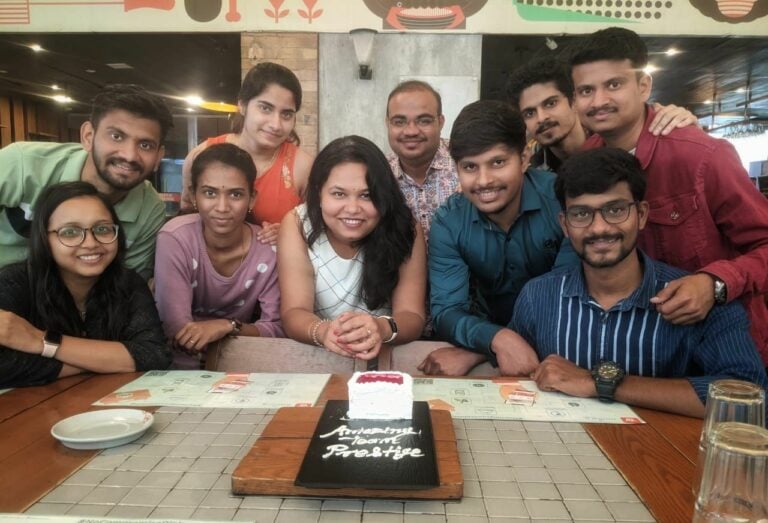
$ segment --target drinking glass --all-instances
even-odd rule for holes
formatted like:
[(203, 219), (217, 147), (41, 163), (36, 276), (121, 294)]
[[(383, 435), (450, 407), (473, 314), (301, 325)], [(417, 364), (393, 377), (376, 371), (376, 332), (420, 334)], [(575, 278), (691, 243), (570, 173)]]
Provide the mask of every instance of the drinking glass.
[(700, 438), (698, 458), (692, 484), (692, 490), (695, 498), (698, 492), (707, 449), (715, 427), (721, 422), (738, 422), (765, 427), (765, 390), (758, 385), (745, 381), (730, 379), (724, 379), (711, 382), (708, 389), (708, 395), (702, 433)]
[(700, 490), (696, 502), (693, 523), (740, 523), (755, 522), (768, 523), (768, 430), (754, 425), (735, 422), (724, 422), (717, 425), (710, 440), (706, 455)]

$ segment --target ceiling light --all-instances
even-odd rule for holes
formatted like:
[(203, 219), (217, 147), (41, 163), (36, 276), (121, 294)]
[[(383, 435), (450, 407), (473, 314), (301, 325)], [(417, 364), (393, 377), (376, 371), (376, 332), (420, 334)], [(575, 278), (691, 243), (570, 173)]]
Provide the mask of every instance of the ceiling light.
[(200, 96), (196, 95), (191, 95), (184, 98), (184, 100), (190, 105), (194, 106), (198, 106), (202, 105), (204, 101)]
[(63, 95), (56, 95), (52, 97), (56, 102), (61, 103), (69, 103), (73, 101), (69, 96)]
[(648, 64), (643, 70), (644, 74), (650, 75), (654, 72), (659, 70), (659, 68), (652, 64)]
[(194, 112), (194, 108), (190, 107), (188, 107), (186, 108), (187, 112)]
[(681, 51), (673, 47), (671, 47), (664, 53), (668, 56), (674, 56), (680, 53)]
[(53, 84), (52, 86), (51, 84), (51, 89), (55, 91), (58, 91), (60, 89), (58, 85), (57, 84)]
[(44, 50), (41, 45), (37, 44), (30, 44), (28, 47), (35, 52), (39, 52), (44, 51)]
[(3, 69), (0, 69), (0, 74), (7, 74), (8, 71)]
[(133, 69), (133, 66), (130, 65), (126, 63), (107, 63), (106, 65), (111, 68), (114, 69), (118, 70)]
[(707, 104), (712, 104), (715, 102), (712, 100), (708, 99), (702, 102), (700, 103)]
[(221, 102), (210, 102), (202, 101), (198, 105), (203, 108), (209, 110), (220, 112), (230, 113), (234, 113), (238, 111), (238, 106)]
[(742, 93), (746, 92), (746, 89), (742, 87), (735, 90), (736, 93)]
[(94, 69), (86, 69), (85, 72), (91, 74), (95, 74), (96, 72), (96, 70)]

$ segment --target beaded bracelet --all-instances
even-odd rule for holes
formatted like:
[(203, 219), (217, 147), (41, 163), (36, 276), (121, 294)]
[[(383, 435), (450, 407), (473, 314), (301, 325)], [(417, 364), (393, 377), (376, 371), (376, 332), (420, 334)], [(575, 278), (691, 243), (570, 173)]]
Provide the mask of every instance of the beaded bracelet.
[(317, 336), (319, 328), (323, 323), (330, 323), (330, 320), (326, 319), (318, 320), (313, 322), (310, 326), (309, 331), (310, 337), (314, 344), (319, 347), (324, 347), (323, 343), (319, 340)]

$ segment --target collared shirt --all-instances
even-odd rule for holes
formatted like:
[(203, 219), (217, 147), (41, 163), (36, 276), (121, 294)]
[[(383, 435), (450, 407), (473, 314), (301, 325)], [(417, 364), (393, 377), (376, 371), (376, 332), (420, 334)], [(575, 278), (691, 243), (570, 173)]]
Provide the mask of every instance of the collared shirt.
[[(43, 189), (54, 183), (78, 181), (88, 155), (79, 143), (61, 143), (16, 142), (0, 150), (0, 267), (26, 259), (33, 205)], [(114, 206), (127, 240), (126, 266), (137, 271), (146, 279), (151, 276), (154, 268), (155, 237), (165, 220), (164, 204), (155, 190), (147, 180), (129, 191), (124, 198)]]
[(438, 149), (429, 167), (423, 184), (419, 184), (403, 170), (397, 155), (391, 153), (387, 158), (408, 206), (421, 225), (424, 232), (424, 237), (428, 240), (431, 223), (436, 210), (453, 194), (457, 191), (459, 185), (456, 164), (450, 156), (447, 141), (441, 138)]
[[(654, 136), (647, 130), (655, 114), (653, 108), (647, 107), (646, 121), (636, 146), (635, 154), (648, 176), (646, 200), (650, 203), (649, 221), (639, 237), (639, 245), (650, 257), (691, 272), (703, 272), (716, 276), (726, 283), (729, 301), (740, 297), (751, 323), (750, 331), (764, 363), (768, 366), (768, 311), (764, 298), (768, 290), (768, 201), (750, 181), (734, 148), (727, 141), (711, 137), (695, 126), (676, 129), (666, 136)], [(599, 135), (593, 135), (583, 146), (588, 149), (606, 145)]]
[(581, 266), (565, 268), (532, 280), (522, 290), (510, 326), (532, 345), (541, 360), (551, 354), (557, 354), (586, 369), (592, 369), (601, 359), (617, 362), (627, 374), (661, 378), (687, 378), (702, 402), (706, 402), (708, 384), (713, 380), (727, 378), (743, 379), (767, 387), (768, 379), (749, 333), (747, 317), (741, 304), (737, 302), (713, 308), (704, 321), (690, 325), (676, 325), (664, 320), (649, 300), (671, 281), (688, 273), (641, 255), (644, 269), (641, 285), (630, 295), (606, 311), (589, 295)]
[(509, 323), (519, 291), (532, 278), (547, 272), (557, 265), (578, 264), (578, 259), (564, 236), (558, 220), (560, 207), (553, 190), (554, 177), (548, 172), (528, 170), (524, 175), (519, 215), (507, 233), (485, 216), (462, 194), (453, 195), (435, 214), (430, 236), (429, 253), (429, 276), (431, 292), (431, 309), (438, 338), (487, 355), (494, 361), (490, 348), (492, 339), (498, 331)]

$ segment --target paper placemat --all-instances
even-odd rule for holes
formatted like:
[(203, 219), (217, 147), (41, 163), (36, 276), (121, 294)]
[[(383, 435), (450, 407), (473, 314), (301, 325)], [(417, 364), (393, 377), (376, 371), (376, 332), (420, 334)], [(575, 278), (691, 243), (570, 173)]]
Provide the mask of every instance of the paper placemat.
[(201, 371), (151, 371), (92, 404), (98, 406), (160, 406), (226, 408), (258, 408), (273, 409), (289, 406), (310, 406), (315, 405), (331, 374), (232, 373)]

